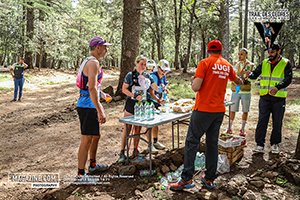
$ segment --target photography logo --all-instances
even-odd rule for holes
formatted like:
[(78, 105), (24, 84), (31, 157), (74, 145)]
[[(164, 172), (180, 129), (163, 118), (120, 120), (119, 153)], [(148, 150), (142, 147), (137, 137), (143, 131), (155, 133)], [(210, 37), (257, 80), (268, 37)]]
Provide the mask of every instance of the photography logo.
[(31, 184), (32, 188), (59, 188), (59, 174), (57, 173), (12, 173), (8, 175), (8, 182), (12, 183)]
[(277, 10), (266, 10), (262, 11), (256, 10), (250, 10), (248, 13), (248, 18), (250, 21), (257, 22), (265, 21), (272, 22), (280, 22), (290, 20), (290, 14), (288, 10), (286, 9), (281, 9)]

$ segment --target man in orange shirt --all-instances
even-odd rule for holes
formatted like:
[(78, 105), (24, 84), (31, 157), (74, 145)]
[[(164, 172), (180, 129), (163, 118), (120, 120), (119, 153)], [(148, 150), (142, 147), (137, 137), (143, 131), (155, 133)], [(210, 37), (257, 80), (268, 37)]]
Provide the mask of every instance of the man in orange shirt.
[(194, 162), (200, 140), (204, 133), (206, 133), (206, 167), (205, 176), (202, 180), (203, 185), (210, 189), (216, 188), (213, 182), (216, 177), (217, 164), (218, 160), (218, 144), (219, 132), (225, 111), (224, 98), (228, 79), (235, 82), (237, 84), (243, 84), (242, 80), (237, 77), (231, 64), (222, 57), (222, 43), (218, 40), (213, 40), (208, 43), (208, 48), (209, 57), (200, 61), (197, 67), (194, 77), (192, 77), (192, 88), (195, 93), (196, 91), (196, 102), (191, 117), (185, 144), (184, 159), (184, 168), (181, 177), (181, 181), (170, 185), (170, 190), (181, 190), (185, 188), (193, 187), (192, 180), (194, 172)]

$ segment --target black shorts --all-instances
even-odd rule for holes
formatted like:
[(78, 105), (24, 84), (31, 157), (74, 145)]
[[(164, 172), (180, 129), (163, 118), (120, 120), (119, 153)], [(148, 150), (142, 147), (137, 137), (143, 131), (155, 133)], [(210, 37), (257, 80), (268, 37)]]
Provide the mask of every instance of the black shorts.
[(100, 136), (100, 130), (97, 113), (96, 109), (92, 108), (77, 108), (77, 111), (79, 116), (81, 132), (82, 135), (87, 135)]
[(127, 98), (125, 103), (125, 107), (124, 110), (132, 114), (133, 116), (134, 114), (134, 106), (136, 102), (139, 102), (136, 100), (134, 100), (130, 98)]

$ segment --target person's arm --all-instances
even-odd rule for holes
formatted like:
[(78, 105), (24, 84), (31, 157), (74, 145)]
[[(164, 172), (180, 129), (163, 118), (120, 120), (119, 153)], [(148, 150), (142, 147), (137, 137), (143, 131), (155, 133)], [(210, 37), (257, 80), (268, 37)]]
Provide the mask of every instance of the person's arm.
[(131, 97), (139, 101), (141, 101), (143, 97), (140, 95), (139, 95), (135, 97), (135, 95), (131, 92), (130, 92), (128, 88), (129, 88), (129, 84), (124, 82), (122, 86), (122, 93), (129, 97)]
[(10, 71), (9, 69), (11, 76), (12, 74), (13, 79), (14, 77), (14, 71), (15, 65), (13, 65), (10, 67)]
[(284, 70), (284, 78), (280, 83), (275, 86), (278, 90), (288, 87), (292, 81), (293, 76), (292, 69), (292, 65), (289, 60)]
[(149, 74), (149, 78), (151, 83), (151, 87), (154, 91), (158, 92), (159, 89), (158, 86), (154, 80), (153, 77), (152, 78)]
[(88, 85), (90, 96), (91, 99), (97, 111), (98, 119), (99, 123), (105, 123), (106, 121), (106, 117), (104, 109), (102, 105), (99, 100), (97, 88), (97, 79), (100, 66), (98, 61), (92, 60), (94, 61), (91, 61), (86, 64), (88, 66), (86, 66), (88, 70), (87, 77), (88, 75)]
[(25, 62), (24, 64), (24, 69), (27, 69), (28, 67), (28, 66)]
[(236, 76), (236, 78), (232, 81), (237, 85), (243, 85), (244, 83), (242, 79), (240, 77)]
[(251, 79), (254, 80), (252, 79), (257, 79), (260, 75), (262, 71), (262, 64), (261, 64), (257, 66), (253, 71), (248, 74), (247, 73), (247, 78)]
[(273, 28), (271, 27), (270, 27), (272, 35), (273, 34), (275, 34), (275, 32)]
[(201, 87), (203, 80), (203, 78), (196, 77), (192, 77), (192, 89), (194, 92), (198, 92)]

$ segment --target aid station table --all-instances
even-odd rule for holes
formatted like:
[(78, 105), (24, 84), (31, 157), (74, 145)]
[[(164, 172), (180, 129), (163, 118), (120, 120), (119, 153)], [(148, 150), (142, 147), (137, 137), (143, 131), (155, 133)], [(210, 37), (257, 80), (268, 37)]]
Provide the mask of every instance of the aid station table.
[[(177, 148), (179, 148), (179, 132), (180, 124), (187, 125), (189, 124), (189, 120), (191, 116), (192, 112), (184, 113), (180, 113), (170, 112), (168, 113), (163, 113), (155, 114), (153, 119), (145, 120), (141, 119), (137, 119), (136, 120), (134, 116), (129, 116), (120, 118), (119, 121), (126, 124), (131, 125), (145, 127), (147, 131), (137, 134), (130, 134), (130, 131), (126, 125), (126, 147), (127, 165), (129, 162), (129, 139), (132, 138), (140, 138), (140, 139), (148, 144), (149, 154), (149, 158), (150, 172), (152, 172), (152, 148), (151, 150), (152, 144), (152, 139), (147, 141), (147, 140), (139, 136), (149, 133), (149, 137), (147, 138), (152, 138), (152, 134), (151, 132), (153, 127), (159, 126), (168, 123), (172, 122), (172, 147), (174, 150), (174, 140), (175, 142), (174, 133), (174, 128), (177, 124)], [(225, 102), (225, 106), (230, 108), (229, 109), (229, 114), (231, 110), (230, 106), (234, 104), (233, 102)], [(226, 115), (229, 119), (229, 115), (225, 114), (225, 117)]]

